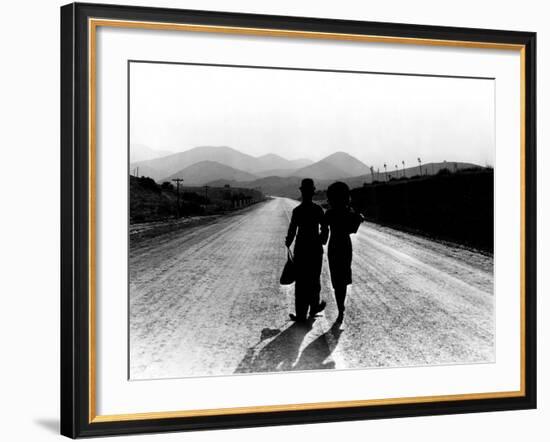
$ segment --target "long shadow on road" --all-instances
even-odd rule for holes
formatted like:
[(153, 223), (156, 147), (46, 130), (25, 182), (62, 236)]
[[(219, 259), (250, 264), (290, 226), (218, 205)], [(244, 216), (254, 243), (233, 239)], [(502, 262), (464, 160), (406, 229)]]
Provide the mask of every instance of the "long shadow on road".
[[(338, 342), (341, 332), (339, 323), (334, 323), (330, 330), (319, 336), (300, 352), (300, 348), (307, 334), (312, 328), (312, 323), (294, 324), (282, 331), (277, 329), (263, 329), (258, 343), (249, 348), (234, 373), (251, 373), (310, 370), (335, 369), (335, 364), (332, 360), (327, 361)], [(269, 343), (262, 347), (263, 341), (273, 338)]]

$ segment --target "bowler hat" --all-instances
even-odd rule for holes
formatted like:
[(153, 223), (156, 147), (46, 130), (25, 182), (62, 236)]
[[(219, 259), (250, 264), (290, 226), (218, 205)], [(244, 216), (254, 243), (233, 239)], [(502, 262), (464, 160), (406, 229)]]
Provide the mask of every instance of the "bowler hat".
[(313, 180), (310, 178), (304, 178), (301, 183), (300, 190), (306, 190), (315, 191), (315, 188)]

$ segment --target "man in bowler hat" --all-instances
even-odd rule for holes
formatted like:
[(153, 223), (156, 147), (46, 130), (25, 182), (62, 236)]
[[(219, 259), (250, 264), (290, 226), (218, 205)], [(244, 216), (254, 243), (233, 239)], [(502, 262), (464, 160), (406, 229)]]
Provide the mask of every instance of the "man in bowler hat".
[(313, 179), (306, 178), (302, 180), (300, 189), (303, 201), (293, 211), (285, 243), (289, 249), (295, 239), (294, 252), (294, 260), (296, 272), (295, 293), (295, 314), (290, 314), (290, 318), (297, 322), (306, 322), (309, 310), (309, 317), (312, 318), (326, 307), (326, 301), (320, 301), (320, 292), (321, 288), (320, 279), (323, 256), (323, 246), (328, 238), (328, 227), (325, 222), (323, 209), (312, 201), (315, 190)]

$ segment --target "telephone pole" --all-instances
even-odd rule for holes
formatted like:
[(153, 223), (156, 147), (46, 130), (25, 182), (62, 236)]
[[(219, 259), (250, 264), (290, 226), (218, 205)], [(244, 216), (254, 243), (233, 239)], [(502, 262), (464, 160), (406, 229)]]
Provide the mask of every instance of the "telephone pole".
[(177, 208), (176, 215), (178, 219), (180, 216), (180, 207), (179, 192), (180, 182), (181, 184), (184, 180), (180, 178), (175, 178), (177, 179), (172, 179), (172, 181), (176, 182), (177, 198)]
[(209, 186), (207, 185), (204, 186), (205, 194), (205, 207), (207, 206), (208, 202), (208, 190)]

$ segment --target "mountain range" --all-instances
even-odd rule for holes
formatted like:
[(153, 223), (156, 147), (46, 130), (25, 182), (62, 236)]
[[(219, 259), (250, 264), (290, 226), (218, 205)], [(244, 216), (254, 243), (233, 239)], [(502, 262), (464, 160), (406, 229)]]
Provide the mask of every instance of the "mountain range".
[[(261, 188), (265, 194), (295, 197), (299, 196), (299, 182), (306, 177), (314, 179), (318, 190), (326, 189), (328, 185), (336, 180), (344, 181), (351, 187), (357, 187), (375, 180), (385, 181), (391, 178), (410, 177), (421, 174), (434, 174), (444, 168), (455, 170), (479, 166), (468, 163), (449, 162), (431, 163), (421, 166), (379, 172), (377, 169), (372, 176), (368, 166), (356, 158), (344, 152), (336, 152), (316, 162), (306, 159), (289, 160), (272, 153), (257, 157), (252, 156), (227, 146), (199, 146), (180, 153), (170, 153), (164, 156), (131, 163), (130, 170), (134, 175), (148, 176), (159, 182), (170, 181), (176, 178), (182, 178), (185, 185), (200, 186), (207, 184), (213, 186), (229, 185), (233, 187)], [(140, 152), (148, 152), (141, 148)]]
[[(265, 194), (279, 196), (284, 196), (296, 199), (300, 197), (299, 187), (302, 178), (297, 176), (282, 177), (280, 176), (271, 176), (257, 179), (253, 181), (248, 181), (242, 182), (224, 179), (215, 180), (207, 183), (212, 186), (219, 187), (226, 185), (233, 187), (258, 188), (262, 190)], [(413, 167), (405, 168), (392, 171), (388, 171), (386, 176), (384, 171), (380, 172), (374, 171), (374, 176), (369, 173), (357, 176), (347, 177), (341, 177), (337, 179), (346, 183), (351, 188), (361, 187), (366, 183), (371, 183), (374, 181), (379, 181), (383, 182), (394, 178), (411, 177), (420, 175), (420, 169), (418, 165)], [(440, 170), (447, 169), (451, 171), (464, 169), (479, 168), (476, 164), (460, 162), (439, 162), (435, 163), (428, 163), (422, 166), (422, 175), (436, 175)], [(336, 179), (315, 179), (315, 185), (318, 190), (325, 190)]]
[[(140, 169), (139, 175), (143, 175), (142, 171), (155, 180), (160, 181), (183, 172), (188, 167), (204, 161), (213, 161), (240, 171), (256, 174), (254, 178), (265, 176), (265, 172), (271, 170), (284, 170), (289, 173), (314, 163), (307, 159), (288, 160), (275, 154), (269, 154), (257, 157), (246, 154), (230, 147), (222, 146), (200, 146), (185, 151), (143, 161), (131, 162), (130, 170)], [(213, 170), (209, 166), (205, 172)], [(212, 175), (212, 179), (221, 178)]]
[(158, 181), (166, 181), (177, 177), (182, 178), (189, 184), (204, 183), (221, 179), (234, 179), (238, 181), (247, 181), (271, 176), (288, 177), (293, 176), (317, 179), (336, 179), (368, 173), (369, 169), (365, 164), (350, 155), (343, 152), (337, 152), (315, 163), (308, 159), (289, 160), (272, 153), (257, 157), (246, 154), (230, 147), (222, 146), (199, 146), (183, 152), (175, 153), (156, 158), (131, 163), (130, 169), (133, 173), (150, 177)]

